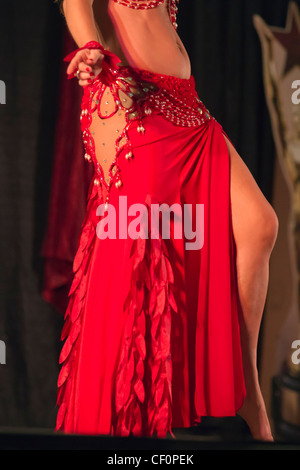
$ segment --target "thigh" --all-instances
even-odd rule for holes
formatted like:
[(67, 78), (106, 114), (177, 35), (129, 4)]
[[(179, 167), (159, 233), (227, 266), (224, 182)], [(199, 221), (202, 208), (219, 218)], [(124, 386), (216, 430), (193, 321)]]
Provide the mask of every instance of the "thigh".
[(224, 136), (227, 144), (230, 156), (230, 169), (231, 173), (230, 180), (230, 188), (232, 215), (233, 232), (236, 242), (240, 243), (246, 242), (249, 246), (249, 241), (254, 242), (255, 238), (261, 238), (271, 236), (276, 232), (277, 218), (275, 211), (262, 192), (247, 166), (229, 140)]

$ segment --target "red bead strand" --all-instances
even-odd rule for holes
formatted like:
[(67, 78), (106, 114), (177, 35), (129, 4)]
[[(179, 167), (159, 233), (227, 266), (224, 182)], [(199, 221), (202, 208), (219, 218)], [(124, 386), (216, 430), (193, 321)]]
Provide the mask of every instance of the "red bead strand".
[[(146, 2), (142, 0), (114, 0), (114, 2), (127, 7), (138, 10), (143, 10), (155, 8), (160, 5), (165, 3), (165, 0), (150, 0)], [(176, 20), (178, 7), (177, 6), (178, 0), (166, 0), (170, 19), (175, 29), (177, 29), (177, 25)]]

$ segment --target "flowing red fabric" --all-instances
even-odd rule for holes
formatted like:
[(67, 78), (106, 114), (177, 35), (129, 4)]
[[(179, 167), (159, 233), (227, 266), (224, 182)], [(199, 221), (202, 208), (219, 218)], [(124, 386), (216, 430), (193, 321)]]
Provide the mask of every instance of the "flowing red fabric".
[[(143, 99), (145, 113), (141, 121), (135, 118), (127, 126), (127, 143), (118, 153), (118, 177), (122, 174), (122, 185), (111, 186), (109, 202), (114, 209), (117, 236), (113, 238), (100, 238), (102, 216), (97, 208), (106, 201), (107, 191), (97, 170), (89, 188), (87, 209), (73, 266), (74, 278), (69, 294), (69, 300), (62, 337), (65, 342), (59, 359), (62, 366), (58, 381), (58, 412), (56, 429), (66, 432), (164, 437), (175, 428), (193, 426), (200, 422), (202, 416), (234, 416), (244, 401), (245, 392), (239, 331), (239, 310), (236, 265), (236, 250), (232, 228), (230, 193), (230, 156), (221, 125), (209, 115), (203, 104), (198, 109), (202, 124), (192, 120), (194, 98), (198, 103), (193, 76), (187, 80), (140, 71), (129, 67), (119, 67), (114, 74), (114, 86), (122, 78), (135, 79), (146, 91), (145, 82), (154, 86), (152, 97)], [(203, 245), (197, 249), (186, 249), (189, 238), (183, 230), (185, 221), (194, 220), (195, 208), (201, 205), (204, 210), (203, 227)], [(152, 206), (165, 204), (176, 209), (170, 223), (170, 237), (164, 237), (160, 229), (151, 237)], [(124, 234), (124, 219), (127, 233), (133, 218), (127, 209), (136, 204), (144, 208), (146, 216), (141, 223), (141, 235), (136, 239)], [(102, 84), (101, 78), (91, 87), (86, 87), (82, 105), (82, 129), (87, 132), (93, 92)], [(172, 93), (183, 108), (189, 102), (191, 116), (186, 125), (173, 123), (180, 118), (167, 107)], [(93, 137), (84, 133), (87, 149), (93, 149)], [(129, 145), (134, 157), (127, 160)]]
[[(92, 168), (86, 165), (82, 158), (83, 150), (83, 145), (78, 117), (81, 103), (81, 91), (76, 83), (65, 80), (66, 66), (62, 65), (60, 73), (60, 82), (59, 105), (55, 135), (54, 157), (47, 225), (40, 256), (44, 259), (44, 271), (42, 291), (43, 298), (64, 315), (68, 304), (68, 293), (72, 280), (72, 266), (74, 257), (78, 247), (78, 238), (86, 209), (86, 201), (89, 184), (93, 175)], [(74, 47), (75, 43), (69, 33), (65, 29), (63, 49), (63, 54)]]

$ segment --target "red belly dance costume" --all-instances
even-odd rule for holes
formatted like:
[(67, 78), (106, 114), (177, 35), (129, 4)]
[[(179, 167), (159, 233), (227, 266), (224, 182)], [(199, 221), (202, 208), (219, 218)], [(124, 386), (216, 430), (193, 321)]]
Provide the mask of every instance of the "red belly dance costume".
[[(105, 57), (102, 71), (90, 85), (84, 88), (81, 117), (86, 160), (93, 164), (95, 172), (89, 190), (86, 214), (82, 226), (73, 267), (74, 276), (62, 335), (64, 342), (60, 357), (61, 369), (58, 381), (58, 410), (56, 430), (74, 433), (149, 436), (164, 437), (175, 428), (194, 426), (201, 421), (201, 416), (234, 416), (243, 403), (245, 396), (239, 329), (240, 307), (238, 301), (235, 246), (232, 228), (230, 196), (230, 158), (222, 127), (211, 115), (197, 95), (194, 78), (183, 79), (126, 66), (118, 66), (120, 59), (97, 43), (89, 43), (88, 47), (101, 49)], [(147, 216), (140, 218), (140, 236), (128, 236), (133, 221), (129, 208), (138, 207), (141, 213), (153, 214), (151, 208), (156, 204), (171, 207), (174, 216), (170, 218), (170, 237), (163, 236), (161, 230), (150, 232)], [(203, 207), (202, 246), (191, 250), (191, 239), (182, 228), (198, 206)], [(154, 8), (164, 0), (149, 1), (113, 0), (132, 8)], [(105, 238), (104, 222), (109, 207), (117, 226), (114, 235)], [(176, 29), (176, 1), (170, 0), (169, 5), (170, 19)]]

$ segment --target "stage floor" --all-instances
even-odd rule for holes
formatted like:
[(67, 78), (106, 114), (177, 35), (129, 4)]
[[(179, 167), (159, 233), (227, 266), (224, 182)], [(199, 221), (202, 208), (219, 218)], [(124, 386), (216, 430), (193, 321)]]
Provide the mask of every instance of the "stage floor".
[[(119, 437), (103, 435), (82, 435), (55, 433), (52, 429), (16, 428), (0, 427), (0, 450), (102, 450), (104, 457), (115, 456), (114, 450), (118, 455), (135, 454), (140, 451), (148, 451), (149, 456), (155, 452), (159, 454), (168, 451), (173, 454), (179, 451), (224, 450), (300, 450), (300, 443), (294, 442), (275, 441), (274, 443), (265, 443), (253, 440), (246, 425), (235, 418), (226, 418), (222, 419), (205, 420), (201, 425), (194, 428), (177, 429), (173, 431), (176, 439), (168, 435), (165, 439), (133, 437)], [(197, 453), (194, 452), (196, 458)]]

